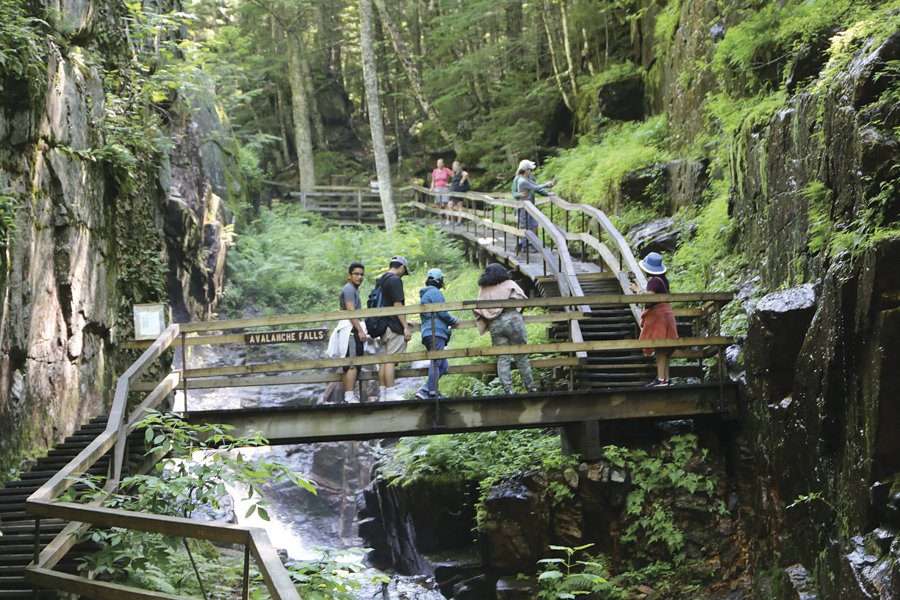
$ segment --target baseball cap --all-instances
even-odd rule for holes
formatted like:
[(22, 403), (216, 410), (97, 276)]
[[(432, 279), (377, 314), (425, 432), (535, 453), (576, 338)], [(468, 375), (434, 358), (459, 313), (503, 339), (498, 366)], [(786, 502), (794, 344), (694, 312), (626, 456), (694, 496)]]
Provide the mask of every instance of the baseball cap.
[(443, 272), (438, 268), (429, 269), (426, 275), (426, 279), (443, 280), (444, 276)]
[(525, 159), (519, 162), (517, 171), (530, 170), (534, 170), (537, 165), (532, 161)]
[(398, 263), (405, 267), (407, 274), (411, 271), (407, 259), (402, 256), (398, 255), (392, 257), (389, 262), (390, 266), (391, 265)]

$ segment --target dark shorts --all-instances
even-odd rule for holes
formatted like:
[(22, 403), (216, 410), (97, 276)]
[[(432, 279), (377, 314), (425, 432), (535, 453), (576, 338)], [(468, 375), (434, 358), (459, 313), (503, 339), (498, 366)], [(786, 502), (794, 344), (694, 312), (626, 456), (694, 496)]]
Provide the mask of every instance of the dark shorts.
[[(356, 330), (354, 329), (351, 334), (348, 345), (346, 357), (363, 356), (365, 353), (364, 343), (358, 339)], [(351, 369), (355, 369), (358, 367), (347, 366), (343, 367), (344, 373)]]

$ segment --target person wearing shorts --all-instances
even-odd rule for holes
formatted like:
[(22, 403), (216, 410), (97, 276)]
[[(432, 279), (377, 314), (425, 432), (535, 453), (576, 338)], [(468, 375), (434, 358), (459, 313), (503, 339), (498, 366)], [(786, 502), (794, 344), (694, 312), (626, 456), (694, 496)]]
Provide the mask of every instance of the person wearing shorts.
[[(358, 262), (349, 264), (347, 282), (342, 288), (339, 299), (339, 309), (352, 311), (361, 309), (361, 302), (359, 290), (364, 278), (365, 268), (363, 264)], [(365, 343), (369, 339), (361, 319), (350, 319), (352, 329), (346, 355), (348, 357), (363, 356), (365, 352)], [(344, 373), (342, 380), (345, 400), (351, 402), (358, 402), (359, 398), (355, 389), (359, 368), (348, 366), (343, 368)]]
[[(404, 306), (405, 298), (402, 278), (409, 274), (408, 263), (403, 256), (394, 256), (390, 261), (389, 270), (376, 281), (376, 286), (382, 287), (382, 306), (386, 307), (395, 306)], [(378, 339), (385, 354), (399, 354), (406, 351), (407, 343), (411, 338), (411, 331), (405, 315), (387, 317), (387, 326), (383, 334)], [(379, 400), (392, 400), (399, 399), (393, 389), (395, 382), (395, 363), (385, 363), (379, 367)]]
[[(453, 174), (452, 170), (445, 166), (443, 159), (438, 159), (436, 163), (436, 167), (431, 174), (431, 182), (430, 191), (437, 193), (436, 200), (439, 208), (445, 209), (450, 199), (449, 193), (449, 184)], [(441, 220), (449, 222), (449, 218), (445, 217)]]

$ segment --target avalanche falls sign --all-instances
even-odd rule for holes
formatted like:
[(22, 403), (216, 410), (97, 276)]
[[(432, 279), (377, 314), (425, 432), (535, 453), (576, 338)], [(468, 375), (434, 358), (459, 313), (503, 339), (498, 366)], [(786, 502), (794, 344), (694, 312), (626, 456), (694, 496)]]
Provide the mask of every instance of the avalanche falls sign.
[(328, 329), (304, 329), (300, 330), (292, 330), (273, 332), (248, 333), (244, 335), (245, 344), (250, 345), (261, 345), (287, 343), (299, 343), (322, 342), (327, 340), (328, 334)]

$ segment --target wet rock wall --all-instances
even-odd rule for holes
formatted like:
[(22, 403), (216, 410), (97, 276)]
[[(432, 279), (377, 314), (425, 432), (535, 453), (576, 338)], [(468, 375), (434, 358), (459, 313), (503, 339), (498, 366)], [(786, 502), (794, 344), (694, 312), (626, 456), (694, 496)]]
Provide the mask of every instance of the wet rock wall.
[(115, 85), (109, 72), (119, 58), (125, 4), (114, 0), (46, 0), (21, 3), (22, 15), (48, 23), (34, 22), (44, 60), (28, 78), (3, 70), (0, 113), (0, 189), (7, 217), (2, 234), (0, 344), (0, 476), (23, 456), (37, 454), (107, 408), (117, 371), (134, 357), (120, 352), (121, 342), (131, 337), (130, 311), (133, 303), (166, 301), (170, 294), (181, 318), (203, 315), (215, 302), (221, 283), (225, 245), (221, 230), (227, 214), (205, 168), (179, 171), (178, 164), (200, 163), (199, 157), (209, 154), (201, 141), (207, 136), (188, 115), (170, 123), (175, 141), (171, 156), (133, 166), (137, 189), (127, 190), (120, 176), (103, 157), (108, 144), (103, 123), (109, 113), (108, 94)]

